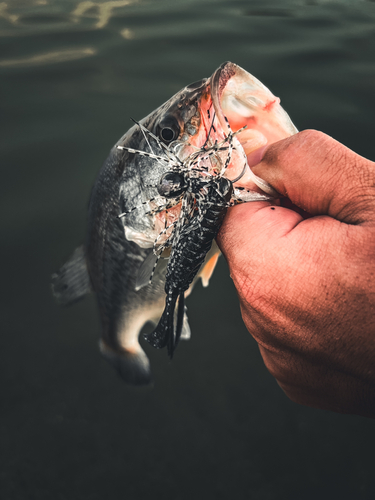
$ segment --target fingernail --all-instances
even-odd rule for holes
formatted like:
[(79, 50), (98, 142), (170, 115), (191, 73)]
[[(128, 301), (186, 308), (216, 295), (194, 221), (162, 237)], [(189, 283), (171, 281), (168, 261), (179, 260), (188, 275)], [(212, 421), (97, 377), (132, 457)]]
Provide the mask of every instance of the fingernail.
[(247, 160), (250, 168), (256, 165), (262, 161), (264, 155), (267, 148), (267, 146), (264, 146), (259, 148), (247, 155)]

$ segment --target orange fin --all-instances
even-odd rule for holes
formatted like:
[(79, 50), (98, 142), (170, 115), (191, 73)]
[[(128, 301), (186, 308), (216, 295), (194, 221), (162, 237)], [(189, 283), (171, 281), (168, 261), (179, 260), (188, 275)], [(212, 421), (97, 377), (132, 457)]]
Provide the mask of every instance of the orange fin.
[(207, 287), (209, 285), (209, 281), (212, 275), (219, 257), (220, 253), (219, 251), (212, 256), (204, 266), (201, 272), (200, 271), (200, 276), (202, 280), (202, 283), (203, 287)]

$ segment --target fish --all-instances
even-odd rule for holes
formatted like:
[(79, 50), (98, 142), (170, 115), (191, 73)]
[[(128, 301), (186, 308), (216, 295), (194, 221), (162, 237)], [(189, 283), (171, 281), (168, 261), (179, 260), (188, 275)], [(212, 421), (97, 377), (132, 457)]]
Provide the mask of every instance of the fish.
[[(230, 204), (254, 201), (277, 196), (272, 187), (253, 173), (250, 167), (262, 147), (295, 134), (297, 130), (276, 96), (255, 77), (234, 63), (226, 61), (208, 78), (189, 84), (144, 118), (138, 121), (116, 142), (99, 172), (93, 186), (89, 202), (86, 239), (52, 278), (52, 289), (57, 302), (63, 305), (73, 304), (92, 291), (96, 294), (101, 323), (100, 351), (127, 384), (146, 385), (152, 383), (150, 362), (139, 341), (140, 331), (150, 321), (156, 329), (145, 337), (154, 347), (167, 347), (171, 356), (180, 338), (188, 340), (191, 334), (184, 300), (191, 292), (198, 279), (207, 287), (220, 253), (214, 239)], [(202, 227), (211, 217), (213, 222), (205, 236)], [(183, 264), (185, 258), (194, 261), (189, 270)], [(192, 254), (192, 234), (198, 249)]]
[[(155, 268), (163, 250), (170, 247), (170, 251), (165, 280), (166, 303), (161, 319), (152, 333), (143, 336), (155, 348), (167, 347), (167, 351), (171, 359), (181, 336), (183, 324), (185, 293), (193, 282), (207, 255), (220, 228), (228, 208), (236, 202), (242, 202), (233, 193), (233, 185), (244, 175), (247, 165), (246, 157), (241, 174), (234, 179), (229, 179), (224, 175), (231, 162), (233, 151), (233, 138), (244, 129), (241, 129), (233, 133), (228, 122), (228, 134), (223, 141), (210, 144), (210, 135), (215, 119), (214, 115), (208, 136), (203, 146), (182, 160), (179, 156), (174, 155), (170, 147), (166, 148), (167, 156), (158, 157), (152, 152), (152, 157), (168, 163), (169, 170), (162, 175), (157, 186), (158, 194), (165, 199), (167, 205), (158, 207), (158, 213), (168, 206), (169, 208), (181, 205), (178, 219), (163, 230), (155, 241), (153, 251), (141, 267), (140, 276), (150, 275), (150, 265), (153, 264), (149, 283), (151, 283)], [(150, 157), (149, 153), (136, 150), (118, 145), (118, 148)], [(144, 129), (156, 142), (157, 146), (162, 149), (163, 147), (158, 138), (148, 131)], [(257, 199), (270, 199), (270, 196), (253, 194)], [(162, 244), (157, 242), (164, 234), (166, 241)], [(174, 315), (178, 320), (174, 329)], [(185, 148), (180, 143), (180, 153)], [(130, 212), (125, 212), (118, 217), (123, 217)], [(138, 288), (144, 283), (142, 278)], [(178, 299), (178, 307), (176, 312), (176, 300)], [(222, 162), (220, 157), (226, 155)], [(166, 236), (169, 228), (170, 235)]]

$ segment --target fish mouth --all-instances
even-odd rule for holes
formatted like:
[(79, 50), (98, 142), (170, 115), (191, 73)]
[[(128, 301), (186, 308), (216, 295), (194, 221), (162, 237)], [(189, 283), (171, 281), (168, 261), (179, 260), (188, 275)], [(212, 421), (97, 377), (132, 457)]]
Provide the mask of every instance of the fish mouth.
[[(279, 198), (278, 193), (267, 183), (252, 172), (251, 167), (259, 163), (264, 147), (290, 136), (298, 132), (287, 114), (280, 105), (280, 99), (274, 96), (271, 91), (258, 80), (239, 66), (230, 62), (224, 62), (209, 79), (204, 79), (189, 85), (176, 94), (177, 105), (173, 112), (181, 128), (180, 137), (166, 146), (183, 163), (196, 153), (210, 173), (222, 175), (233, 181), (236, 200), (245, 201), (260, 200), (254, 194), (267, 195), (261, 199)], [(123, 219), (126, 239), (134, 242), (143, 248), (152, 248), (155, 243), (162, 244), (167, 237), (166, 227), (170, 230), (180, 215), (181, 202), (164, 211), (159, 209), (164, 203), (152, 195), (149, 206), (142, 202), (137, 211), (128, 214), (127, 220)], [(166, 108), (170, 114), (171, 105), (169, 101), (160, 108), (164, 114)], [(146, 125), (150, 117), (146, 117), (143, 121)], [(216, 144), (221, 144), (221, 148), (215, 150)], [(150, 210), (157, 210), (151, 217)], [(247, 126), (237, 134), (232, 134)], [(157, 109), (157, 118), (161, 117)], [(145, 179), (145, 185), (151, 181)], [(213, 154), (207, 155), (207, 151)]]
[[(257, 79), (239, 66), (231, 62), (225, 62), (214, 72), (210, 79), (211, 97), (216, 117), (220, 124), (224, 134), (228, 135), (229, 131), (235, 132), (246, 125), (246, 129), (238, 134), (235, 139), (238, 139), (236, 147), (240, 144), (250, 167), (259, 162), (261, 158), (260, 152), (268, 145), (297, 133), (298, 131), (280, 104), (280, 99), (272, 94), (272, 92)], [(264, 190), (264, 186), (260, 189)]]

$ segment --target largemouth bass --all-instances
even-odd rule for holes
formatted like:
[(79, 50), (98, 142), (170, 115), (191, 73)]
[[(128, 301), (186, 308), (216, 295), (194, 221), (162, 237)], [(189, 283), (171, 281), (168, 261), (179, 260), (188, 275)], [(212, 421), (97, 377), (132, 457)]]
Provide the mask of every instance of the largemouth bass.
[[(210, 78), (188, 85), (152, 113), (135, 124), (114, 146), (99, 173), (92, 190), (89, 206), (87, 238), (84, 245), (76, 250), (70, 260), (53, 277), (53, 290), (58, 301), (65, 305), (76, 301), (90, 291), (96, 292), (102, 325), (101, 352), (127, 383), (148, 384), (151, 380), (149, 361), (138, 340), (140, 332), (145, 323), (150, 321), (159, 326), (147, 338), (156, 348), (167, 345), (171, 355), (179, 338), (190, 338), (190, 331), (183, 299), (191, 290), (198, 276), (207, 285), (220, 253), (215, 243), (211, 246), (229, 204), (268, 198), (275, 194), (270, 186), (252, 173), (250, 166), (256, 162), (257, 152), (266, 145), (294, 134), (297, 130), (275, 96), (257, 79), (235, 64), (228, 62), (221, 65)], [(171, 258), (162, 259), (156, 264), (159, 256), (168, 257), (168, 250)], [(173, 325), (174, 317), (177, 323), (176, 332)], [(177, 297), (180, 304), (175, 312)]]

